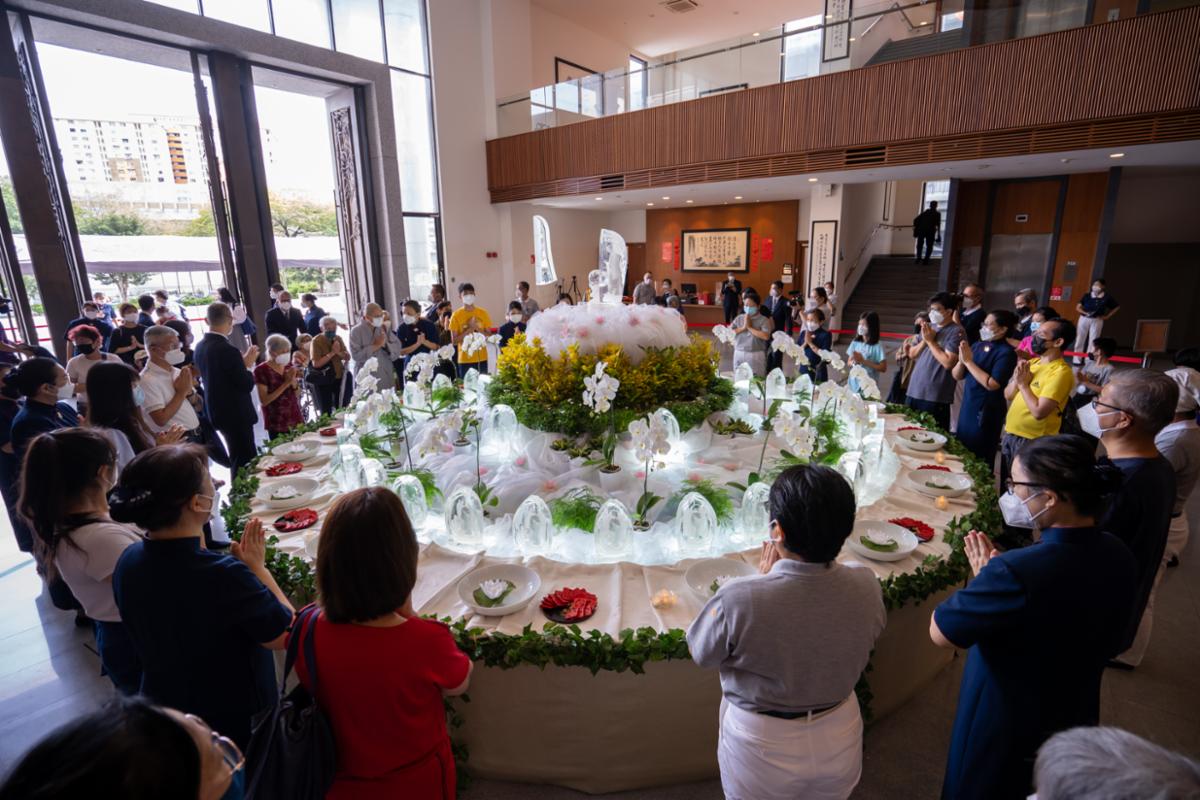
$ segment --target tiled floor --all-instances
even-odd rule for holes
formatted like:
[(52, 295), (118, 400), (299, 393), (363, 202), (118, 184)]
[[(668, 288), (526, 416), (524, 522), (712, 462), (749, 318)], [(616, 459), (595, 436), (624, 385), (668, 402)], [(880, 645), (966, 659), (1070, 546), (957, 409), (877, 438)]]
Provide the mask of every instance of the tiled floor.
[[(98, 659), (93, 651), (90, 631), (74, 628), (73, 615), (53, 608), (29, 558), (16, 550), (6, 518), (0, 515), (0, 773), (5, 772), (22, 752), (55, 726), (103, 704), (112, 692), (110, 684), (98, 675)], [(1107, 672), (1103, 688), (1102, 719), (1200, 759), (1200, 608), (1200, 549), (1192, 546), (1182, 566), (1170, 571), (1160, 590), (1153, 641), (1144, 664), (1135, 673)], [(854, 798), (932, 798), (938, 795), (957, 694), (961, 659), (899, 711), (871, 726), (866, 733), (863, 778)], [(471, 800), (563, 800), (584, 796), (561, 788), (478, 781), (464, 795)], [(722, 796), (715, 781), (623, 793), (613, 797), (647, 799), (706, 800)], [(1191, 503), (1193, 541), (1200, 538), (1200, 494)]]

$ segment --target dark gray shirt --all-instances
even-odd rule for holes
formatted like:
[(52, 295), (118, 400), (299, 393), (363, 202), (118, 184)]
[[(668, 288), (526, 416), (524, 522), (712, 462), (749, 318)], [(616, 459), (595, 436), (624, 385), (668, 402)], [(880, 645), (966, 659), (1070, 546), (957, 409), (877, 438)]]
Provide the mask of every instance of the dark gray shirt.
[(1160, 452), (1171, 464), (1175, 471), (1176, 479), (1176, 494), (1172, 514), (1176, 516), (1183, 512), (1188, 498), (1200, 479), (1200, 427), (1192, 419), (1169, 424), (1155, 437), (1155, 445)]
[[(953, 402), (955, 390), (955, 381), (951, 371), (942, 366), (932, 353), (931, 349), (928, 345), (919, 353), (910, 378), (907, 395), (920, 400), (931, 402), (949, 404)], [(957, 356), (959, 342), (964, 338), (963, 326), (953, 323), (948, 323), (936, 331), (935, 340), (942, 350)]]
[(871, 570), (861, 565), (813, 564), (783, 558), (766, 575), (742, 578), (727, 583), (709, 600), (686, 634), (693, 659), (699, 666), (719, 668), (723, 693), (728, 701), (748, 711), (800, 712), (835, 705), (850, 695), (887, 620), (879, 581)]

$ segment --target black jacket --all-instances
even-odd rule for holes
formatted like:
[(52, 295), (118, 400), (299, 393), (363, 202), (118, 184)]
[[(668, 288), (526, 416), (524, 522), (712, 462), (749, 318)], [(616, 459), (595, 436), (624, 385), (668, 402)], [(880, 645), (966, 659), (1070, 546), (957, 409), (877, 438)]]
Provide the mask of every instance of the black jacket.
[(211, 422), (218, 428), (252, 427), (257, 421), (258, 417), (250, 395), (255, 386), (252, 373), (245, 366), (242, 354), (222, 334), (207, 332), (194, 349), (193, 363), (199, 371), (204, 391), (205, 412)]
[(742, 285), (739, 279), (735, 279), (731, 288), (727, 280), (722, 286), (721, 293), (722, 303), (723, 307), (737, 307), (741, 302)]
[(266, 313), (265, 320), (268, 334), (277, 333), (286, 336), (294, 347), (297, 335), (307, 332), (303, 314), (295, 307), (290, 308), (286, 314), (279, 306), (274, 306)]

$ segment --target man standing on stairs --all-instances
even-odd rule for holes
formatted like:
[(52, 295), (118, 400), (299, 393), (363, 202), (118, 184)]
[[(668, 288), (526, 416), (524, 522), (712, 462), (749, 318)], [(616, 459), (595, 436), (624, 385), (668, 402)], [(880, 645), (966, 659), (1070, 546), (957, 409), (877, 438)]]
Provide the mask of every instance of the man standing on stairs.
[[(940, 228), (941, 218), (937, 201), (930, 201), (928, 208), (913, 219), (913, 234), (916, 241), (916, 263), (929, 264), (933, 244), (941, 242)], [(922, 261), (922, 246), (924, 246), (924, 256)]]

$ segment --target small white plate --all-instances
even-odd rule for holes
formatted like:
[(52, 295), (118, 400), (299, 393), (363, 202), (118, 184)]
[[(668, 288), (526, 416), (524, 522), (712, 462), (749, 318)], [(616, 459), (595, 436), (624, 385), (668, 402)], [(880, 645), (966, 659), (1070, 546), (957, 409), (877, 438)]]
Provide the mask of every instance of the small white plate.
[[(919, 544), (917, 537), (907, 529), (888, 522), (862, 520), (856, 522), (846, 544), (855, 554), (871, 560), (880, 561), (897, 561), (903, 559), (915, 550)], [(881, 552), (865, 547), (858, 538), (869, 534), (895, 540), (899, 545), (896, 551), (889, 552)]]
[(897, 433), (901, 441), (912, 450), (921, 451), (935, 451), (941, 449), (947, 441), (946, 437), (933, 431), (919, 430), (908, 430)]
[[(257, 498), (273, 509), (289, 509), (301, 507), (309, 502), (319, 489), (320, 485), (319, 481), (309, 477), (289, 476), (275, 481), (261, 485), (256, 494)], [(272, 498), (273, 494), (278, 492), (285, 486), (292, 486), (297, 492), (295, 496), (286, 498)]]
[(312, 459), (321, 451), (321, 442), (309, 440), (295, 440), (277, 445), (271, 449), (271, 454), (278, 459), (285, 462), (298, 462), (302, 463)]
[[(516, 612), (528, 604), (539, 592), (541, 585), (540, 577), (535, 571), (525, 566), (514, 564), (498, 564), (479, 568), (467, 574), (458, 582), (458, 594), (461, 600), (476, 613), (483, 616), (501, 617)], [(474, 592), (486, 580), (504, 580), (512, 582), (515, 586), (502, 605), (490, 607), (478, 605), (473, 596)]]
[[(949, 498), (960, 496), (971, 488), (972, 482), (968, 476), (962, 473), (947, 472), (940, 470), (918, 469), (907, 472), (907, 479), (911, 487), (920, 493), (933, 497), (944, 496)], [(945, 488), (941, 488), (925, 485), (929, 483), (933, 483)]]
[(698, 561), (689, 566), (685, 573), (685, 582), (701, 601), (706, 601), (714, 595), (711, 585), (720, 576), (729, 576), (737, 578), (758, 574), (758, 570), (750, 564), (743, 561), (725, 558), (713, 558)]

